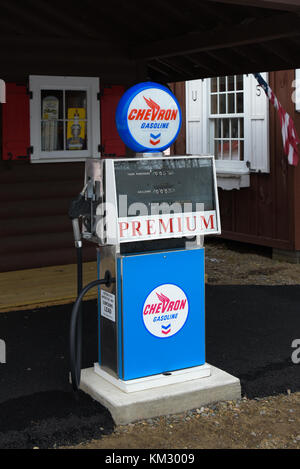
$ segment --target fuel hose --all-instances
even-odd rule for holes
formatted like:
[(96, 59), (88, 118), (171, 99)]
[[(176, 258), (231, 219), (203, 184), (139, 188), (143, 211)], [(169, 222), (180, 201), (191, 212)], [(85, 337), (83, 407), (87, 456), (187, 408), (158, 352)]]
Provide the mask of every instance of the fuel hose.
[(74, 391), (78, 391), (80, 385), (81, 369), (81, 338), (82, 334), (81, 313), (81, 306), (82, 300), (86, 293), (92, 288), (96, 286), (102, 285), (109, 286), (116, 281), (115, 278), (112, 278), (110, 271), (106, 271), (105, 274), (104, 279), (100, 279), (93, 281), (88, 284), (82, 289), (75, 302), (72, 309), (70, 325), (70, 366), (71, 378), (72, 386)]

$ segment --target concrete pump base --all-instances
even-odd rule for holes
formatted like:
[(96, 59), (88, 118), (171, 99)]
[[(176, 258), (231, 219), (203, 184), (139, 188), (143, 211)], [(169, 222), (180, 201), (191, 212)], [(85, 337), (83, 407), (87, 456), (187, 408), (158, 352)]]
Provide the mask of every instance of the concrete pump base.
[(239, 379), (215, 367), (211, 366), (211, 375), (207, 377), (195, 379), (186, 382), (166, 385), (160, 387), (134, 392), (127, 393), (121, 390), (102, 377), (95, 373), (94, 368), (89, 368), (81, 370), (81, 380), (80, 389), (99, 402), (110, 411), (113, 419), (117, 425), (125, 425), (137, 421), (164, 415), (180, 413), (197, 408), (207, 404), (221, 401), (241, 399), (241, 388)]

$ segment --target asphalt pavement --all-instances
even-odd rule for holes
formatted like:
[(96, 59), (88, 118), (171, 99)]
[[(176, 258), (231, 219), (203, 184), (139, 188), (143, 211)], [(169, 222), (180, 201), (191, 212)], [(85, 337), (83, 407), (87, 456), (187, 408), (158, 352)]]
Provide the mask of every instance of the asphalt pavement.
[[(114, 424), (108, 411), (81, 392), (76, 396), (72, 391), (68, 380), (69, 372), (68, 333), (72, 304), (27, 311), (18, 311), (0, 314), (0, 338), (6, 342), (6, 364), (0, 364), (0, 448), (13, 448), (52, 447), (56, 445), (66, 445), (100, 437), (113, 431)], [(300, 339), (300, 286), (216, 286), (206, 285), (206, 358), (208, 362), (240, 378), (242, 386), (242, 394), (252, 398), (282, 393), (300, 391), (300, 366), (291, 361), (293, 339)], [(90, 366), (97, 360), (97, 312), (96, 301), (84, 302), (83, 341), (83, 368)]]

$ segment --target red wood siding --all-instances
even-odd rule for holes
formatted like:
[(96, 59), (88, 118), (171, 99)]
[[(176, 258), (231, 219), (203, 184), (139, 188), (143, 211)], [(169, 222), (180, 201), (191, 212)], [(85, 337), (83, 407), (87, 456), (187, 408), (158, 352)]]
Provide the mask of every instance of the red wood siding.
[(29, 95), (28, 97), (26, 86), (23, 85), (19, 86), (13, 83), (8, 83), (6, 86), (6, 103), (2, 105), (2, 118), (3, 122), (2, 131), (2, 160), (12, 160), (27, 159), (28, 157), (27, 152), (30, 145), (29, 112)]
[(103, 157), (126, 156), (126, 148), (118, 133), (115, 122), (115, 114), (118, 103), (125, 90), (124, 86), (112, 86), (108, 88), (104, 88), (101, 100), (101, 144), (103, 148), (101, 152)]

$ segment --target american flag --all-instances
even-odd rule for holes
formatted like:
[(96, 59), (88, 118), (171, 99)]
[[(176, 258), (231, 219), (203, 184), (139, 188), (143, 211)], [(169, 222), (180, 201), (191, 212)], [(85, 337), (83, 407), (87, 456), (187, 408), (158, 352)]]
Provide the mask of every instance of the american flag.
[(297, 166), (299, 158), (298, 150), (297, 146), (300, 142), (299, 138), (296, 131), (293, 120), (286, 111), (285, 111), (269, 86), (259, 73), (254, 74), (254, 75), (259, 84), (263, 89), (277, 111), (279, 116), (283, 141), (284, 151), (288, 159), (289, 164), (292, 165)]

